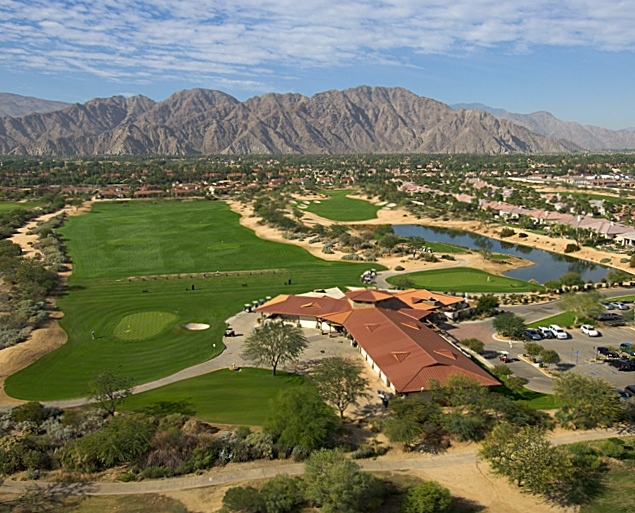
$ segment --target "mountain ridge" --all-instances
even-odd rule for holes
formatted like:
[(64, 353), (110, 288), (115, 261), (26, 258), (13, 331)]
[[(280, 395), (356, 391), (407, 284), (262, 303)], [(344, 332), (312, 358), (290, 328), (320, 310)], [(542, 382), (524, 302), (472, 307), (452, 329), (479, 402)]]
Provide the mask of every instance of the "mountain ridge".
[(270, 93), (241, 101), (222, 91), (196, 89), (179, 91), (159, 103), (143, 96), (96, 98), (83, 104), (74, 104), (61, 111), (0, 119), (0, 152), (4, 154), (27, 155), (163, 154), (324, 153), (509, 153), (548, 153), (576, 151), (581, 148), (568, 141), (547, 138), (505, 119), (500, 119), (488, 113), (474, 110), (453, 110), (450, 106), (400, 88), (361, 86), (344, 90), (329, 90), (308, 97), (295, 93)]
[(495, 108), (479, 103), (461, 103), (452, 105), (452, 108), (459, 109), (464, 108), (485, 111), (501, 119), (505, 119), (546, 137), (564, 139), (572, 142), (584, 149), (597, 151), (606, 150), (622, 150), (635, 148), (635, 130), (631, 128), (619, 130), (612, 130), (607, 128), (591, 125), (583, 125), (576, 122), (560, 120), (550, 113), (545, 111), (539, 111), (529, 114), (521, 114), (509, 112), (504, 109)]

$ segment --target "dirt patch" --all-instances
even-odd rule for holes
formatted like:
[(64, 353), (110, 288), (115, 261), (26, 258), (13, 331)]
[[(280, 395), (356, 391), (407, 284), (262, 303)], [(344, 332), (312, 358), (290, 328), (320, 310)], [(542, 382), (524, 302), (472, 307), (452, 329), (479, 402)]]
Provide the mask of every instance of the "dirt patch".
[(46, 354), (62, 346), (67, 340), (67, 334), (59, 325), (56, 319), (52, 319), (43, 327), (33, 331), (30, 337), (27, 341), (11, 347), (0, 350), (0, 405), (11, 405), (20, 404), (24, 402), (10, 397), (4, 392), (4, 383), (7, 377), (25, 368)]

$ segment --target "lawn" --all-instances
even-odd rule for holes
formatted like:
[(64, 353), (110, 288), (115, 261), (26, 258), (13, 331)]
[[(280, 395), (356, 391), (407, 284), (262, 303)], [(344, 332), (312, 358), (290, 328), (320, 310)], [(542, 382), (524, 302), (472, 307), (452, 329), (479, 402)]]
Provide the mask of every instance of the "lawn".
[(2, 213), (20, 208), (25, 209), (33, 208), (34, 207), (41, 206), (43, 202), (26, 202), (4, 201), (0, 201), (0, 213)]
[(467, 253), (470, 251), (466, 248), (445, 243), (437, 242), (426, 241), (426, 247), (431, 249), (434, 253), (451, 254), (458, 254)]
[(528, 325), (529, 328), (535, 328), (539, 326), (548, 326), (552, 324), (556, 324), (562, 327), (570, 327), (574, 326), (574, 324), (576, 313), (567, 311), (541, 320), (530, 323)]
[(337, 190), (333, 191), (320, 191), (330, 196), (330, 199), (320, 200), (320, 203), (310, 202), (305, 210), (316, 214), (322, 217), (335, 221), (347, 222), (360, 221), (376, 218), (379, 207), (367, 201), (358, 199), (347, 198), (346, 195), (353, 193), (355, 191), (347, 190)]
[(635, 295), (625, 295), (627, 296), (622, 296), (618, 297), (610, 298), (610, 301), (630, 302), (635, 302)]
[(266, 369), (244, 368), (239, 371), (221, 370), (168, 385), (157, 389), (132, 396), (124, 404), (123, 409), (135, 411), (148, 411), (161, 414), (177, 412), (193, 415), (202, 420), (215, 423), (256, 426), (262, 425), (270, 413), (270, 402), (280, 391), (290, 387), (300, 386), (306, 380), (301, 376), (279, 372), (274, 377), (271, 371)]
[[(522, 281), (492, 274), (478, 269), (462, 267), (439, 269), (406, 274), (414, 281), (416, 287), (436, 291), (477, 292), (485, 292), (489, 293), (500, 292), (525, 292), (535, 290), (541, 286)], [(394, 278), (386, 280), (390, 283)]]
[[(128, 208), (115, 203), (96, 204), (94, 212), (76, 217), (62, 230), (70, 256), (75, 266), (66, 291), (58, 300), (58, 306), (65, 314), (60, 323), (70, 338), (65, 345), (6, 380), (6, 392), (13, 397), (30, 400), (52, 400), (80, 397), (86, 394), (89, 383), (99, 371), (111, 369), (133, 377), (137, 384), (163, 377), (211, 358), (221, 351), (225, 320), (242, 309), (243, 304), (283, 293), (300, 293), (320, 287), (357, 285), (365, 264), (322, 261), (298, 247), (262, 240), (238, 224), (238, 219), (224, 203), (201, 202), (131, 202)], [(216, 227), (194, 237), (172, 235), (178, 233), (187, 234), (189, 225), (198, 225), (200, 221)], [(195, 271), (209, 270), (217, 267), (222, 271), (237, 269), (238, 273), (210, 273), (205, 277), (186, 274), (188, 265)], [(142, 274), (168, 274), (181, 271), (181, 276), (146, 277), (136, 280), (121, 278), (140, 270)], [(149, 255), (164, 255), (144, 260), (143, 253), (132, 245), (134, 234), (139, 234)], [(210, 324), (210, 330), (190, 331), (182, 327), (189, 322)], [(138, 226), (144, 226), (151, 234), (142, 233), (127, 219), (132, 212)], [(114, 248), (102, 236), (127, 241)], [(175, 253), (184, 254), (185, 263), (168, 254), (173, 246)], [(231, 251), (223, 250), (223, 241), (234, 241)], [(263, 269), (276, 269), (265, 272), (255, 270), (259, 264)]]

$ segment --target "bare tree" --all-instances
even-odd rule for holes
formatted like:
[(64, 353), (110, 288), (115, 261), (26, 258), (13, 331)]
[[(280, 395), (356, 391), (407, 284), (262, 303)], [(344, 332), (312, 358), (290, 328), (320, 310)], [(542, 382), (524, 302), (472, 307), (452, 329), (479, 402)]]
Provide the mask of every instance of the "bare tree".
[(366, 395), (366, 389), (368, 386), (368, 380), (362, 376), (363, 369), (359, 363), (339, 357), (333, 357), (321, 361), (316, 366), (312, 373), (313, 380), (320, 395), (327, 403), (337, 408), (340, 414), (340, 418), (343, 419), (346, 408), (351, 404), (357, 404), (358, 400)]
[(126, 398), (132, 394), (133, 380), (130, 376), (121, 375), (112, 370), (106, 370), (96, 375), (94, 379), (89, 385), (89, 397), (97, 402), (107, 411), (112, 415), (115, 413), (117, 405), (121, 404)]
[(266, 323), (249, 336), (244, 343), (244, 348), (241, 356), (245, 359), (253, 362), (259, 365), (265, 364), (271, 366), (275, 376), (278, 365), (290, 361), (297, 360), (308, 344), (308, 342), (301, 328), (279, 322)]

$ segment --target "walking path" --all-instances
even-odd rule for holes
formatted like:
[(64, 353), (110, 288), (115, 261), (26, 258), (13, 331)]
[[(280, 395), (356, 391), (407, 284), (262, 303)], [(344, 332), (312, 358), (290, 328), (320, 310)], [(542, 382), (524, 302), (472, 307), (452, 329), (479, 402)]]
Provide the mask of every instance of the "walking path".
[[(301, 475), (304, 471), (304, 464), (285, 464), (277, 465), (273, 462), (261, 461), (262, 467), (246, 469), (213, 469), (202, 475), (171, 478), (128, 483), (116, 482), (109, 483), (101, 482), (65, 484), (55, 483), (41, 483), (30, 481), (5, 481), (0, 488), (0, 492), (11, 493), (20, 493), (35, 486), (48, 491), (68, 495), (123, 495), (167, 492), (271, 478), (278, 474)], [(413, 470), (447, 467), (468, 464), (477, 464), (477, 450), (457, 454), (434, 456), (426, 455), (419, 458), (396, 459), (382, 458), (358, 462), (363, 470), (371, 472), (379, 472)], [(611, 438), (621, 434), (615, 430), (598, 430), (557, 434), (551, 437), (552, 443), (558, 445), (590, 440)]]

